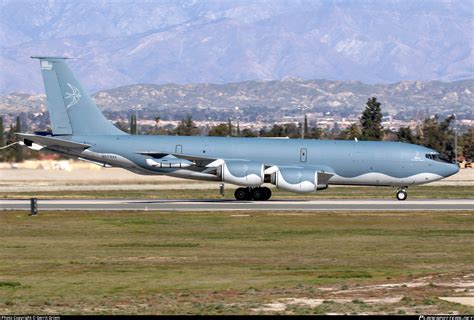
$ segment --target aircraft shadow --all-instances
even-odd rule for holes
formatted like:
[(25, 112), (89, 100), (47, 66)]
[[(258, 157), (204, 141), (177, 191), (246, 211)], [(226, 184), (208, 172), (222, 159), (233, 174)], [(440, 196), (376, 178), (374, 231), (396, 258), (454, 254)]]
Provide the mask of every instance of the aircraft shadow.
[(279, 199), (263, 201), (251, 201), (253, 200), (245, 201), (241, 201), (233, 199), (158, 199), (154, 200), (129, 200), (125, 203), (138, 203), (142, 204), (165, 203), (178, 203), (182, 202), (195, 203), (233, 203), (231, 204), (240, 203), (244, 204), (249, 203), (265, 203), (272, 202), (270, 203), (301, 202), (307, 202), (311, 200), (299, 199)]

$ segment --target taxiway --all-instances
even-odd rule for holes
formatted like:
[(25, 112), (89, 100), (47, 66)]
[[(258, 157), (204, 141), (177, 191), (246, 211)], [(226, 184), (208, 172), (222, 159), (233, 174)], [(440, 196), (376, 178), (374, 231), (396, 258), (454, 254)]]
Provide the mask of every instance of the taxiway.
[[(260, 202), (256, 201), (238, 201), (227, 199), (215, 199), (209, 200), (195, 199), (175, 200), (165, 199), (143, 200), (116, 200), (112, 199), (102, 200), (88, 199), (58, 200), (50, 199), (46, 200), (40, 199), (38, 205), (38, 210), (143, 210), (182, 211), (221, 211), (236, 210), (295, 211), (372, 211), (376, 210), (395, 211), (420, 211), (443, 210), (474, 210), (474, 199), (458, 199), (454, 200), (432, 199), (398, 201), (394, 200), (342, 200), (338, 199), (330, 200), (310, 200), (278, 199)], [(0, 210), (30, 210), (30, 199), (21, 200), (0, 200)]]

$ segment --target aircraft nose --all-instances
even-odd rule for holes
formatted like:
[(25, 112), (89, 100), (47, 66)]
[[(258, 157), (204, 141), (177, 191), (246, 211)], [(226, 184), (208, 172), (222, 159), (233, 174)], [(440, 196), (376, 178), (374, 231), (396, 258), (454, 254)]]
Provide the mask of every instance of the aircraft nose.
[(446, 177), (453, 175), (459, 172), (459, 166), (456, 164), (445, 164), (445, 165), (443, 169), (443, 176)]

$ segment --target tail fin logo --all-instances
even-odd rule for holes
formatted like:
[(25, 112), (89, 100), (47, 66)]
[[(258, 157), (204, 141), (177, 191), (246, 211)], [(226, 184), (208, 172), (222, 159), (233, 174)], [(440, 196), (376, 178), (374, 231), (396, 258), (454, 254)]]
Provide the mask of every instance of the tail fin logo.
[(72, 92), (70, 93), (66, 93), (65, 99), (72, 99), (66, 107), (66, 109), (68, 109), (78, 103), (81, 97), (80, 90), (69, 83), (67, 83)]

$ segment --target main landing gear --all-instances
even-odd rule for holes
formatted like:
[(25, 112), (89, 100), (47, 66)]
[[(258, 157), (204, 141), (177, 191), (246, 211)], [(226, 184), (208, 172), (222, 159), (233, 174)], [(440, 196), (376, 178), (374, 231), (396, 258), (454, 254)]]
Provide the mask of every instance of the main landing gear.
[(407, 193), (405, 189), (403, 187), (402, 189), (398, 189), (396, 193), (396, 198), (400, 201), (406, 200), (407, 198)]
[(245, 187), (241, 187), (236, 189), (234, 195), (237, 201), (238, 200), (247, 200), (264, 201), (269, 200), (272, 194), (271, 191), (268, 187), (252, 187), (254, 188), (249, 187), (243, 188)]

